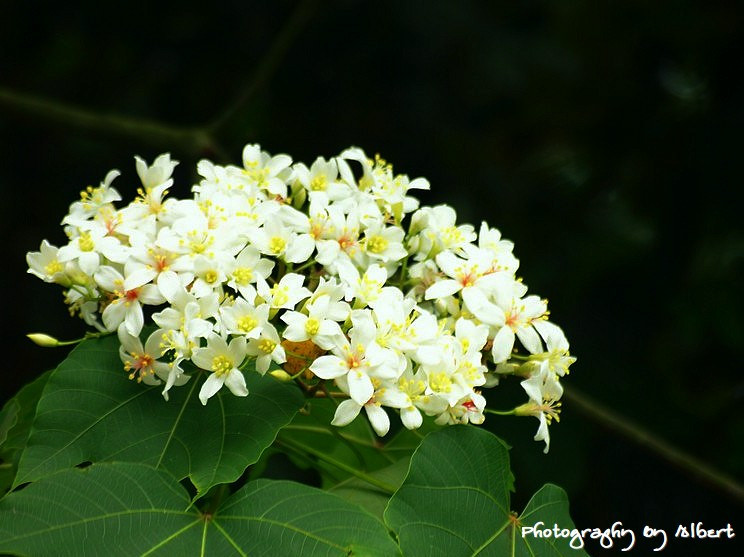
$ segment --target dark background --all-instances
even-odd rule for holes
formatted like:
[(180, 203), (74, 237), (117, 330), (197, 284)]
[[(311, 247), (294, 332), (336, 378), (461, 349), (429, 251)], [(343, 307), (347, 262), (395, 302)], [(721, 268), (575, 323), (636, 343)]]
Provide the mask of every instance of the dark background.
[[(167, 150), (179, 161), (173, 195), (187, 196), (199, 157), (238, 163), (243, 144), (256, 141), (273, 154), (285, 152), (306, 164), (355, 144), (392, 162), (397, 172), (429, 178), (433, 191), (421, 196), (425, 204), (453, 204), (462, 223), (486, 220), (515, 242), (520, 272), (532, 292), (549, 298), (553, 320), (564, 327), (578, 361), (565, 382), (740, 482), (744, 473), (744, 380), (742, 373), (744, 246), (741, 133), (744, 117), (742, 4), (734, 2), (368, 2), (338, 0), (297, 5), (289, 1), (210, 3), (197, 10), (160, 5), (4, 4), (0, 25), (0, 185), (2, 192), (4, 349), (0, 401), (63, 358), (63, 351), (37, 348), (22, 336), (36, 330), (71, 339), (85, 331), (81, 323), (68, 317), (59, 290), (26, 274), (25, 254), (46, 238), (58, 246), (65, 242), (59, 221), (83, 187), (97, 184), (112, 167), (124, 172), (114, 184), (128, 202), (136, 187), (133, 154), (150, 159)], [(534, 419), (489, 418), (490, 427), (512, 445), (517, 510), (542, 483), (552, 481), (567, 489), (578, 526), (607, 528), (617, 519), (639, 531), (644, 524), (670, 529), (695, 520), (715, 529), (729, 523), (744, 537), (742, 502), (605, 428), (566, 401), (562, 422), (551, 427), (552, 447), (547, 457), (532, 439), (538, 423)], [(215, 132), (216, 141), (206, 146), (152, 132), (144, 135), (97, 129), (100, 119), (82, 126), (44, 110), (26, 110), (7, 97), (7, 90), (67, 103), (92, 111), (191, 127), (212, 121), (249, 90), (250, 96)], [(735, 544), (671, 541), (666, 555), (731, 554)], [(648, 554), (652, 545), (640, 539), (635, 554)]]

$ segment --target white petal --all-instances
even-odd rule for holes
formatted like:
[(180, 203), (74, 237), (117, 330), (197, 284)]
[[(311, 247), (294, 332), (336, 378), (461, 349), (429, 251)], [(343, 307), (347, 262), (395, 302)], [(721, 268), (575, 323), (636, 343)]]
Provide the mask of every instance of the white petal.
[(347, 377), (349, 388), (351, 398), (360, 404), (366, 404), (374, 394), (374, 387), (368, 375), (357, 370), (353, 370), (348, 373)]
[(309, 368), (314, 374), (323, 379), (332, 379), (339, 377), (348, 373), (348, 368), (343, 360), (336, 356), (330, 355), (318, 357)]
[(286, 261), (294, 263), (299, 263), (307, 261), (315, 248), (315, 243), (309, 234), (302, 234), (295, 237), (288, 248), (285, 255)]
[(503, 310), (499, 306), (488, 300), (484, 292), (476, 287), (463, 288), (462, 296), (469, 311), (481, 321), (490, 325), (499, 326), (503, 326), (505, 320), (505, 316)]
[(139, 303), (132, 303), (127, 309), (124, 322), (128, 331), (133, 335), (138, 336), (142, 329), (144, 324), (144, 318), (141, 306)]
[(423, 419), (421, 414), (418, 409), (413, 406), (401, 409), (400, 412), (401, 421), (406, 428), (410, 430), (419, 428), (422, 424)]
[(89, 275), (93, 275), (99, 266), (100, 260), (98, 253), (94, 252), (85, 252), (80, 255), (79, 260), (79, 265), (82, 271)]
[(124, 290), (131, 290), (150, 282), (157, 274), (154, 270), (143, 267), (129, 274), (125, 280), (123, 286)]
[(342, 427), (349, 424), (357, 417), (362, 407), (354, 401), (350, 399), (342, 401), (337, 408), (333, 419), (331, 425)]
[(169, 303), (174, 303), (175, 298), (182, 288), (182, 285), (175, 272), (171, 271), (166, 271), (159, 274), (157, 281), (157, 285), (161, 293)]
[(116, 281), (123, 281), (123, 277), (113, 267), (107, 266), (101, 266), (95, 274), (95, 281), (101, 288), (107, 291), (112, 292), (121, 288), (121, 284)]
[(224, 376), (219, 376), (213, 373), (206, 380), (202, 386), (199, 394), (199, 398), (203, 405), (206, 405), (208, 399), (218, 392), (225, 382)]
[(383, 408), (375, 404), (369, 404), (364, 407), (371, 425), (377, 434), (382, 437), (388, 433), (390, 425), (389, 417)]
[(198, 348), (194, 350), (191, 358), (192, 362), (197, 366), (202, 369), (209, 370), (211, 371), (212, 367), (212, 362), (214, 355), (214, 351), (209, 348)]
[[(124, 321), (127, 308), (124, 304), (118, 301), (114, 301), (105, 308), (103, 312), (102, 317), (104, 324), (109, 331), (113, 331)], [(127, 327), (127, 331), (131, 333)]]
[(513, 330), (508, 326), (503, 326), (498, 332), (494, 338), (493, 342), (492, 355), (495, 363), (500, 363), (506, 361), (511, 354), (513, 348), (515, 336)]
[(235, 396), (246, 396), (249, 394), (243, 374), (238, 369), (234, 369), (229, 372), (224, 383)]
[(143, 304), (156, 305), (162, 304), (166, 301), (157, 286), (150, 284), (146, 284), (140, 288), (138, 298)]
[(449, 279), (436, 282), (425, 291), (425, 298), (427, 300), (445, 297), (453, 294), (461, 290), (462, 286), (458, 281)]
[(516, 334), (522, 344), (530, 353), (535, 354), (542, 352), (542, 344), (539, 336), (536, 330), (531, 325), (526, 327), (519, 327)]

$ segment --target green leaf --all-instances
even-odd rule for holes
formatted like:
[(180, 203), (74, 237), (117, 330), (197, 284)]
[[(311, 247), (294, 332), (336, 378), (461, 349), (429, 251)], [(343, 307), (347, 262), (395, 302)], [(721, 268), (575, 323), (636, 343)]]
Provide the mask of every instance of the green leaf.
[(130, 463), (103, 463), (80, 469), (65, 470), (34, 483), (0, 501), (0, 551), (33, 556), (49, 555), (52, 547), (55, 555), (258, 555), (336, 556), (357, 555), (399, 555), (398, 550), (382, 523), (358, 507), (318, 489), (291, 482), (262, 480), (249, 483), (212, 511), (202, 512), (190, 505), (188, 494), (170, 475), (145, 465)]
[(6, 440), (11, 429), (16, 425), (21, 408), (17, 400), (11, 398), (0, 411), (0, 449)]
[(395, 532), (404, 555), (480, 556), (529, 555), (575, 556), (586, 554), (568, 547), (569, 539), (539, 539), (521, 536), (521, 526), (530, 526), (541, 520), (550, 527), (557, 523), (560, 528), (574, 529), (574, 525), (568, 513), (568, 502), (564, 491), (555, 486), (546, 485), (535, 494), (522, 515), (518, 516), (510, 511), (510, 493), (513, 489), (513, 478), (509, 466), (508, 449), (502, 441), (485, 430), (470, 426), (452, 426), (428, 436), (413, 455), (409, 472), (401, 487), (390, 500), (384, 515), (386, 524)]
[(0, 412), (0, 494), (6, 492), (11, 486), (16, 475), (19, 461), (23, 450), (26, 446), (31, 426), (42, 391), (53, 370), (49, 370), (30, 383), (24, 386), (13, 398), (9, 400)]
[[(281, 431), (278, 437), (280, 441), (297, 442), (301, 445), (311, 446), (337, 461), (341, 462), (364, 472), (377, 470), (388, 466), (397, 460), (381, 450), (383, 445), (365, 418), (360, 417), (347, 426), (340, 428), (330, 425), (334, 415), (336, 406), (331, 399), (310, 399), (302, 410), (295, 416), (292, 422)], [(318, 462), (317, 469), (321, 472), (324, 487), (330, 487), (350, 476), (335, 467)], [(297, 460), (297, 465), (302, 466), (308, 464)]]
[(15, 485), (40, 478), (55, 471), (85, 462), (114, 461), (141, 462), (166, 470), (179, 479), (189, 477), (200, 493), (206, 492), (212, 485), (235, 481), (248, 466), (257, 461), (264, 449), (273, 442), (279, 429), (289, 423), (304, 399), (297, 388), (251, 372), (245, 374), (250, 394), (244, 398), (234, 396), (223, 389), (203, 407), (197, 396), (205, 374), (198, 374), (185, 386), (172, 389), (168, 403), (161, 397), (161, 387), (150, 387), (128, 380), (118, 355), (118, 340), (113, 337), (82, 342), (51, 375), (40, 399), (27, 448), (23, 453)]
[[(433, 420), (426, 420), (421, 429), (410, 431), (404, 428), (391, 438), (381, 439), (375, 434), (363, 413), (348, 425), (340, 428), (330, 425), (336, 409), (335, 401), (328, 399), (313, 399), (308, 401), (302, 411), (297, 414), (291, 423), (281, 431), (278, 437), (280, 441), (309, 446), (321, 451), (334, 460), (348, 465), (363, 472), (371, 472), (384, 469), (401, 460), (410, 458), (428, 431), (440, 428), (433, 424)], [(324, 488), (329, 488), (352, 477), (347, 473), (331, 465), (319, 462), (313, 465), (321, 472)], [(308, 462), (295, 459), (298, 466), (306, 466)]]
[[(381, 519), (390, 497), (389, 493), (361, 479), (354, 477), (350, 477), (333, 486), (328, 491), (337, 495), (350, 502), (358, 505), (377, 517)], [(385, 468), (371, 472), (370, 476), (392, 486), (396, 489), (400, 487), (409, 469), (409, 458), (403, 458)]]

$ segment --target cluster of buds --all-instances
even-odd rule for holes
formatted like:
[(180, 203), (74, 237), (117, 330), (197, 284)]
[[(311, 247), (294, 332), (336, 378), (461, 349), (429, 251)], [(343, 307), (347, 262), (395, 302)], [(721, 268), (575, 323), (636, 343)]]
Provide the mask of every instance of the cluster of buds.
[[(392, 166), (378, 156), (370, 160), (360, 148), (350, 148), (330, 160), (319, 158), (309, 167), (284, 155), (271, 156), (255, 144), (244, 147), (242, 166), (221, 166), (204, 159), (196, 167), (201, 178), (190, 199), (167, 197), (176, 163), (165, 153), (150, 165), (136, 156), (136, 167), (142, 186), (129, 206), (116, 208), (121, 196), (112, 184), (119, 171), (110, 171), (98, 187), (87, 187), (62, 221), (69, 242), (58, 249), (44, 240), (39, 251), (27, 254), (30, 274), (63, 287), (69, 309), (101, 332), (116, 332), (120, 341), (120, 355), (129, 378), (151, 385), (163, 385), (163, 395), (203, 372), (206, 376), (198, 395), (204, 404), (224, 386), (236, 396), (248, 396), (244, 373), (255, 372), (296, 380), (305, 390), (341, 400), (332, 423), (342, 427), (356, 418), (363, 408), (377, 434), (387, 434), (390, 414), (397, 413), (406, 429), (419, 428), (426, 414), (441, 424), (483, 423), (486, 401), (480, 389), (495, 386), (504, 375), (517, 375), (530, 400), (507, 413), (539, 417), (540, 425), (535, 439), (549, 444), (548, 425), (557, 414), (562, 390), (559, 380), (573, 362), (563, 330), (548, 320), (547, 301), (527, 293), (527, 287), (515, 276), (518, 266), (511, 243), (484, 222), (477, 233), (472, 225), (456, 223), (456, 213), (450, 206), (421, 207), (409, 190), (430, 188), (427, 180), (394, 174)], [(143, 327), (150, 318), (155, 328), (143, 341)]]

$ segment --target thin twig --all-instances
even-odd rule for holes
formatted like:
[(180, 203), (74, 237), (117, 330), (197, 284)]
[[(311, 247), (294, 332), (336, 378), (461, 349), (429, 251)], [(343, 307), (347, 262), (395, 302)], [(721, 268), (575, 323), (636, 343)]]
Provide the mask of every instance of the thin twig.
[(269, 82), (278, 69), (287, 52), (309, 20), (316, 8), (317, 0), (303, 0), (295, 8), (290, 17), (266, 53), (248, 81), (242, 92), (231, 105), (206, 126), (206, 130), (215, 135), (246, 106), (257, 92)]
[(16, 92), (0, 87), (0, 107), (19, 115), (61, 124), (92, 132), (105, 133), (109, 135), (129, 138), (159, 146), (167, 145), (192, 154), (202, 154), (220, 151), (211, 134), (199, 127), (173, 126), (156, 121), (125, 116), (101, 113), (65, 103)]
[(606, 408), (601, 404), (572, 386), (565, 389), (563, 396), (571, 405), (592, 419), (611, 430), (646, 448), (671, 464), (706, 482), (740, 501), (744, 501), (744, 487), (735, 479), (726, 474), (719, 471), (695, 457), (673, 446), (637, 424), (618, 414)]
[(266, 85), (276, 72), (285, 55), (309, 19), (315, 8), (316, 0), (303, 0), (296, 8), (257, 67), (241, 95), (223, 112), (208, 124), (200, 126), (183, 126), (171, 125), (158, 121), (122, 115), (103, 113), (58, 101), (18, 92), (0, 86), (0, 108), (23, 117), (69, 126), (81, 130), (117, 137), (131, 138), (143, 143), (180, 151), (192, 155), (215, 155), (222, 158), (226, 157), (225, 151), (216, 139), (218, 131), (242, 109), (262, 87)]

